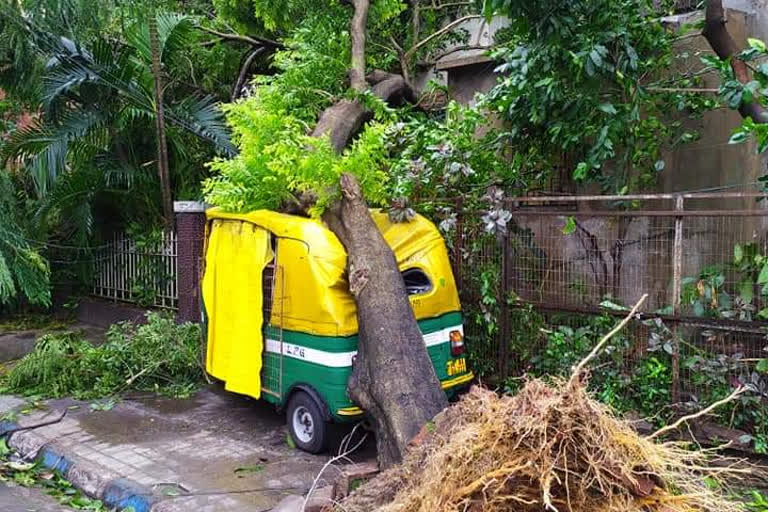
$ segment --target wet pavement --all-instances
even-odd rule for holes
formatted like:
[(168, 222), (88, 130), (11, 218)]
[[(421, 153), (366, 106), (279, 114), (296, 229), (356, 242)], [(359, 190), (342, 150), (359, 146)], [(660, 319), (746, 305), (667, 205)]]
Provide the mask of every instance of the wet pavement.
[(5, 512), (70, 512), (72, 509), (61, 506), (55, 499), (49, 496), (39, 489), (14, 486), (0, 482), (0, 511)]
[[(63, 450), (107, 470), (118, 477), (126, 477), (148, 487), (163, 497), (163, 507), (154, 506), (153, 510), (195, 510), (201, 512), (258, 511), (270, 509), (287, 494), (304, 494), (329, 456), (308, 455), (288, 445), (284, 418), (268, 404), (225, 391), (215, 383), (188, 400), (173, 400), (148, 395), (126, 397), (108, 411), (93, 410), (91, 404), (67, 399), (48, 402), (48, 410), (19, 418), (23, 425), (57, 418), (65, 409), (68, 414), (61, 422), (34, 430), (47, 442), (54, 443)], [(372, 441), (357, 459), (375, 457)], [(339, 470), (330, 470), (329, 481), (337, 476)]]

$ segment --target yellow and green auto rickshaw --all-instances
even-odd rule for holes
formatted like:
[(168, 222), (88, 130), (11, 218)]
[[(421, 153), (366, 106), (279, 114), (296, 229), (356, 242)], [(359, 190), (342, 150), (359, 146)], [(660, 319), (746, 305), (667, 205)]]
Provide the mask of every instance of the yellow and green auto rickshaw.
[[(356, 353), (358, 328), (355, 303), (346, 280), (346, 251), (336, 237), (321, 221), (264, 210), (243, 214), (230, 214), (215, 208), (207, 211), (204, 275), (202, 288), (204, 330), (207, 342), (206, 367), (211, 376), (224, 381), (226, 390), (269, 401), (285, 412), (290, 435), (299, 448), (314, 453), (322, 451), (326, 442), (329, 423), (360, 419), (365, 413), (347, 398), (346, 388)], [(372, 210), (373, 219), (395, 255), (409, 294), (413, 309), (438, 377), (449, 396), (474, 379), (466, 361), (459, 299), (444, 240), (431, 222), (418, 215), (408, 223), (392, 223), (384, 212)]]

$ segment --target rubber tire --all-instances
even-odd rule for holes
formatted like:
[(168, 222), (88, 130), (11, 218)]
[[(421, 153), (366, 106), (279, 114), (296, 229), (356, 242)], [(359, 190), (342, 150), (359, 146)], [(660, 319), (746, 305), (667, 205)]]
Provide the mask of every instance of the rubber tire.
[[(286, 409), (286, 421), (289, 433), (296, 446), (302, 450), (314, 454), (318, 454), (325, 450), (328, 438), (328, 425), (317, 402), (307, 393), (303, 391), (298, 391), (291, 396)], [(312, 417), (314, 430), (314, 434), (311, 440), (306, 443), (301, 441), (294, 431), (292, 418), (295, 410), (301, 406), (305, 407)]]

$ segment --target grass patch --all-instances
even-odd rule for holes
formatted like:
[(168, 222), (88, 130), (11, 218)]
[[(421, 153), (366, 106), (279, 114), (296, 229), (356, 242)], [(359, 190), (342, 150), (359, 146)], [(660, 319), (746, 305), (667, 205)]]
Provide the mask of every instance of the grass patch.
[(33, 330), (47, 330), (51, 331), (68, 329), (72, 322), (71, 320), (53, 317), (53, 315), (40, 313), (35, 313), (31, 314), (19, 314), (7, 316), (0, 321), (0, 333), (5, 332), (13, 332)]

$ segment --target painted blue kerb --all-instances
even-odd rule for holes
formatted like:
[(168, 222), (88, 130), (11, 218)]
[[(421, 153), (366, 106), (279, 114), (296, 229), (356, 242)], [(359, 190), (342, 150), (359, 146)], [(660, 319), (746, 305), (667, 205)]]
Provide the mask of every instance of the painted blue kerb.
[[(150, 512), (151, 508), (158, 500), (151, 489), (127, 478), (117, 478), (108, 483), (100, 496), (95, 496), (107, 506), (118, 510), (131, 509), (135, 512)], [(37, 459), (42, 465), (49, 469), (57, 471), (66, 477), (68, 473), (74, 464), (70, 458), (51, 447), (45, 447), (40, 450)], [(16, 422), (0, 421), (0, 438), (10, 436), (19, 426)], [(80, 488), (78, 481), (72, 481), (74, 486)]]
[(116, 508), (120, 510), (131, 508), (136, 512), (149, 512), (152, 506), (157, 500), (150, 489), (129, 479), (123, 478), (119, 478), (110, 482), (106, 487), (100, 499), (108, 506)]

